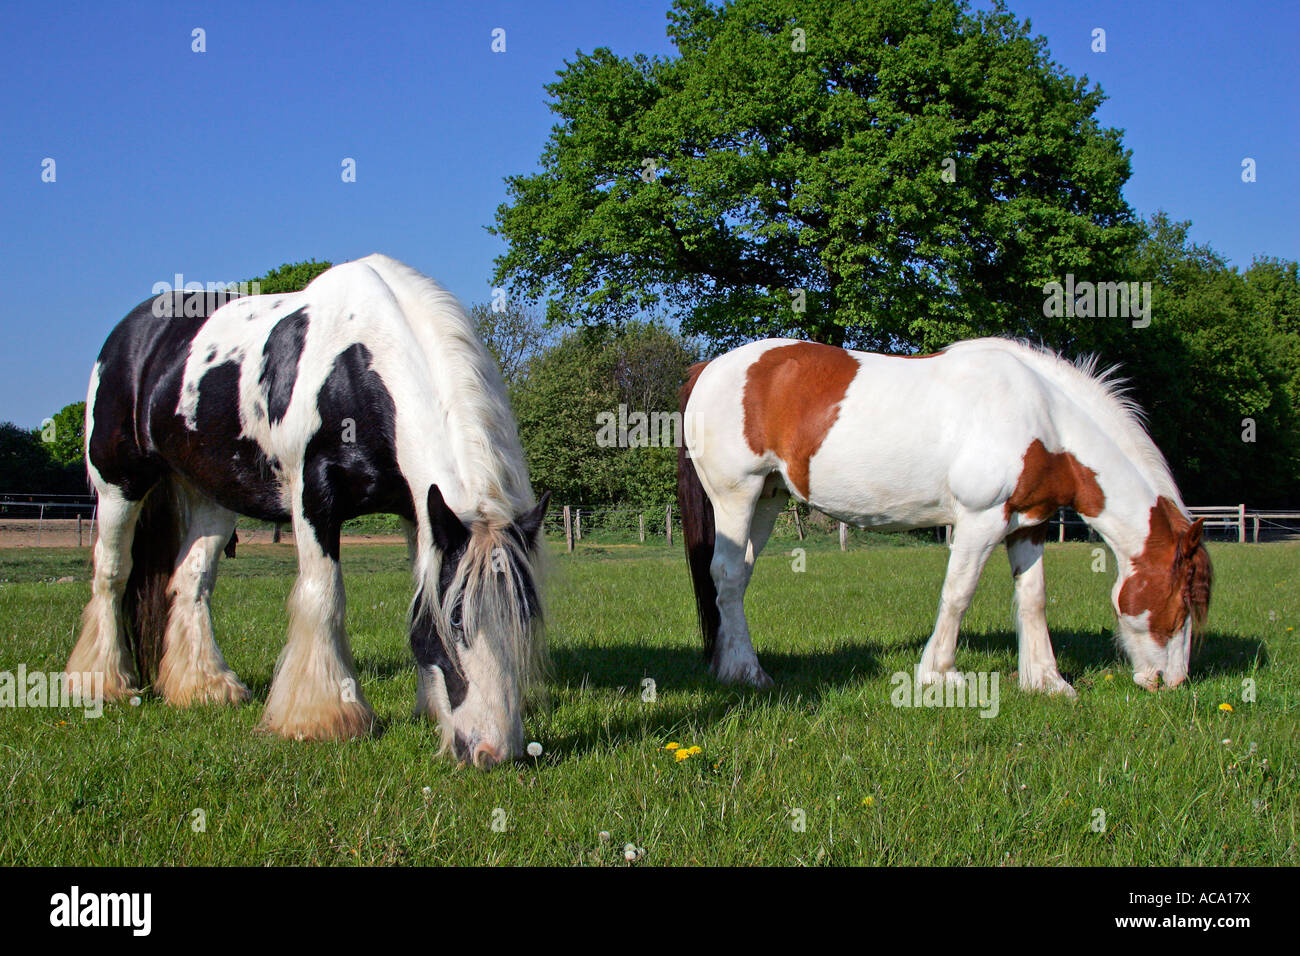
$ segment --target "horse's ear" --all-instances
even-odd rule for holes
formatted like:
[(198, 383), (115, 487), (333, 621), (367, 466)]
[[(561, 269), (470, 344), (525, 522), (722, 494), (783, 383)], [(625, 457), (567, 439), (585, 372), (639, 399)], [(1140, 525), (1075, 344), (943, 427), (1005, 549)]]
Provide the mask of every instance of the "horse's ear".
[(470, 537), (469, 530), (452, 510), (447, 505), (437, 485), (433, 484), (428, 488), (427, 505), (433, 539), (439, 550), (445, 554), (452, 554), (459, 550)]
[(1201, 540), (1205, 517), (1197, 517), (1184, 533), (1183, 550), (1183, 554), (1189, 554), (1197, 548)]
[(549, 491), (544, 493), (536, 506), (521, 516), (515, 523), (523, 538), (530, 546), (535, 542), (537, 534), (542, 524), (551, 495)]

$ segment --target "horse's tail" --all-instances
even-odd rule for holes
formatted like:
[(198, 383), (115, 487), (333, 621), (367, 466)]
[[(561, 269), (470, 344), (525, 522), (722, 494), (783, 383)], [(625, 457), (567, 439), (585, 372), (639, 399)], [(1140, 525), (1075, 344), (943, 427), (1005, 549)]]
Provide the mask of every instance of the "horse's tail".
[[(678, 448), (677, 499), (682, 522), (685, 549), (694, 591), (699, 622), (703, 637), (705, 658), (712, 661), (720, 624), (716, 587), (711, 572), (715, 538), (713, 505), (705, 492), (684, 440)], [(679, 395), (684, 430), (687, 405), (697, 380), (707, 363), (702, 362), (690, 367), (687, 380)]]
[(169, 586), (181, 545), (181, 522), (180, 505), (170, 479), (165, 478), (147, 493), (134, 533), (131, 550), (132, 566), (123, 598), (123, 607), (127, 639), (142, 687), (156, 679), (171, 605)]

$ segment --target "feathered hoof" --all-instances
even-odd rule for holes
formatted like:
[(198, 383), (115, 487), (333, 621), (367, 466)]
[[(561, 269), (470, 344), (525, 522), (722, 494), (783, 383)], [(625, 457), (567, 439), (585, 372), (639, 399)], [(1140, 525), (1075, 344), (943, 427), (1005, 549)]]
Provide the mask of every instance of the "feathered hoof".
[(375, 715), (365, 702), (333, 703), (329, 705), (303, 705), (278, 713), (269, 703), (258, 728), (259, 732), (276, 735), (289, 739), (305, 741), (349, 740), (371, 736), (375, 728)]
[(102, 693), (104, 701), (120, 701), (140, 693), (136, 678), (133, 672), (107, 656), (99, 657), (82, 653), (80, 647), (70, 656), (64, 671), (70, 680), (81, 680), (83, 675), (102, 674)]
[(181, 680), (165, 680), (160, 677), (158, 690), (168, 703), (175, 706), (220, 705), (239, 705), (251, 700), (251, 693), (232, 671), (227, 670), (223, 673), (209, 677), (192, 677)]

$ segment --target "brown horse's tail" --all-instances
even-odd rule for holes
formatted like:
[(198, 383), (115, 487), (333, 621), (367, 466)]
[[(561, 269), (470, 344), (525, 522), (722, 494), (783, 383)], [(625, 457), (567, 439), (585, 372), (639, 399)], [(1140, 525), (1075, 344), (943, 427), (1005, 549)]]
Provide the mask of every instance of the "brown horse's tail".
[(720, 623), (716, 588), (711, 572), (715, 538), (714, 511), (689, 454), (684, 438), (686, 409), (697, 380), (707, 363), (698, 363), (689, 369), (688, 378), (679, 395), (683, 424), (683, 440), (678, 450), (677, 499), (682, 522), (686, 555), (693, 586), (699, 623), (702, 632), (706, 659), (712, 662)]
[(134, 532), (131, 550), (132, 567), (123, 597), (123, 609), (128, 643), (142, 687), (152, 683), (156, 677), (171, 605), (169, 585), (181, 547), (181, 518), (178, 501), (170, 479), (163, 479), (147, 495)]

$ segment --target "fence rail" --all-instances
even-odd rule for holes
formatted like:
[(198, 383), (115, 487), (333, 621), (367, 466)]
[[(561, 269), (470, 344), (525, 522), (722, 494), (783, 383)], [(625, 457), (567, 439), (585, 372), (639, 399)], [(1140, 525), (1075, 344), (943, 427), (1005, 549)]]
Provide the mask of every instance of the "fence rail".
[[(573, 551), (576, 543), (592, 535), (612, 532), (630, 534), (634, 529), (640, 543), (646, 543), (647, 536), (664, 539), (671, 546), (675, 528), (680, 532), (680, 516), (674, 505), (657, 508), (584, 507), (565, 505), (547, 515), (546, 529), (565, 539), (567, 551)], [(1187, 508), (1193, 517), (1204, 517), (1206, 529), (1243, 543), (1259, 542), (1262, 538), (1300, 538), (1300, 511), (1253, 511), (1240, 504), (1233, 506), (1200, 506)], [(779, 515), (776, 533), (793, 533), (802, 541), (809, 535), (838, 533), (840, 550), (847, 550), (851, 526), (820, 514), (791, 507)], [(1087, 522), (1071, 509), (1061, 509), (1048, 522), (1049, 536), (1060, 542), (1073, 538), (1100, 540)], [(933, 530), (939, 542), (951, 542), (951, 526), (939, 526)]]
[[(639, 541), (662, 540), (670, 547), (681, 532), (680, 514), (674, 504), (660, 506), (634, 507), (565, 505), (551, 510), (545, 519), (544, 530), (564, 539), (569, 552), (584, 538), (612, 536)], [(51, 528), (61, 529), (69, 539), (75, 521), (77, 547), (93, 544), (97, 503), (92, 495), (49, 495), (10, 493), (0, 495), (0, 530), (17, 528), (34, 537), (36, 546), (41, 546)], [(1256, 511), (1241, 504), (1194, 506), (1187, 509), (1192, 516), (1204, 518), (1206, 530), (1242, 543), (1281, 538), (1300, 538), (1300, 511)], [(867, 534), (814, 511), (791, 507), (780, 514), (774, 534), (777, 538), (838, 535), (840, 550), (847, 550), (852, 535)], [(1062, 509), (1048, 523), (1050, 537), (1063, 542), (1069, 538), (1097, 539), (1084, 520), (1070, 509)], [(951, 538), (951, 527), (933, 529), (938, 541), (947, 543)], [(2, 546), (13, 542), (0, 540)]]

